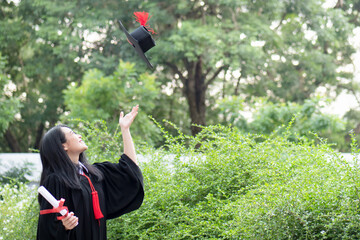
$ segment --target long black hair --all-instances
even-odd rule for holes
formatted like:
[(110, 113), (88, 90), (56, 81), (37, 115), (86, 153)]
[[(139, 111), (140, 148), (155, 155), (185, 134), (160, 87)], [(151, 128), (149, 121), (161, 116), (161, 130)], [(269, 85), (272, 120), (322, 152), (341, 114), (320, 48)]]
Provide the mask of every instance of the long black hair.
[[(62, 143), (63, 145), (66, 141), (65, 133), (60, 129), (63, 127), (68, 127), (65, 125), (57, 125), (49, 130), (44, 136), (41, 141), (40, 146), (40, 156), (42, 164), (43, 169), (41, 174), (40, 185), (43, 185), (47, 177), (52, 173), (56, 174), (65, 185), (67, 187), (76, 189), (80, 189), (80, 182), (79, 180), (77, 166), (73, 163), (64, 149)], [(79, 157), (79, 161), (87, 168), (90, 174), (95, 175), (99, 182), (103, 178), (102, 174), (99, 170), (88, 163), (84, 153), (81, 153)]]

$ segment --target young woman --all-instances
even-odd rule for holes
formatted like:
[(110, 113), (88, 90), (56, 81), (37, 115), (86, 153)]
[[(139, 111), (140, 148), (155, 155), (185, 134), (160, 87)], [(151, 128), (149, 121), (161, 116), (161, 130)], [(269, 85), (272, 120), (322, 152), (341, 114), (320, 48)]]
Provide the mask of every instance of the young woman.
[[(68, 207), (69, 215), (58, 221), (59, 213), (40, 214), (38, 223), (37, 238), (42, 240), (57, 239), (95, 240), (106, 239), (106, 220), (118, 217), (140, 207), (144, 198), (143, 181), (142, 174), (137, 164), (135, 149), (130, 132), (130, 127), (138, 112), (138, 106), (125, 116), (122, 111), (119, 120), (123, 138), (124, 152), (118, 163), (103, 162), (91, 165), (85, 160), (84, 152), (88, 147), (82, 140), (81, 136), (75, 133), (69, 128), (65, 126), (55, 126), (46, 133), (41, 142), (40, 153), (43, 169), (41, 176), (40, 185), (44, 186), (57, 199), (65, 199), (64, 206)], [(40, 210), (54, 208), (39, 194)]]

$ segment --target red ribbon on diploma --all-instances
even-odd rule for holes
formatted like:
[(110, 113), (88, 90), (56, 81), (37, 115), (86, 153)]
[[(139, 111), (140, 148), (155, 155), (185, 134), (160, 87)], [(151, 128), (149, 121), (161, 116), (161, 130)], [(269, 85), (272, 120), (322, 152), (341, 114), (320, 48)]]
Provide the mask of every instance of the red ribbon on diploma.
[(66, 206), (62, 206), (64, 205), (65, 199), (61, 198), (59, 201), (59, 206), (55, 208), (51, 209), (47, 209), (43, 210), (40, 211), (40, 215), (54, 213), (59, 213), (63, 210), (66, 210), (66, 214), (63, 216), (58, 216), (57, 218), (58, 220), (62, 220), (64, 218), (68, 215), (68, 208)]

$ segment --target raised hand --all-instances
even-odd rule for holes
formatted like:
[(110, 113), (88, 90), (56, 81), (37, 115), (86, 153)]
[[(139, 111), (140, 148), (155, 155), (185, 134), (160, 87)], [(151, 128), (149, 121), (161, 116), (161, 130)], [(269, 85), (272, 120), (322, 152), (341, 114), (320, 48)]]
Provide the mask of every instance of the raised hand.
[(138, 114), (138, 110), (139, 106), (138, 105), (134, 107), (133, 107), (131, 112), (127, 114), (126, 113), (125, 117), (123, 111), (121, 111), (119, 120), (119, 124), (122, 130), (123, 129), (129, 129), (137, 114)]

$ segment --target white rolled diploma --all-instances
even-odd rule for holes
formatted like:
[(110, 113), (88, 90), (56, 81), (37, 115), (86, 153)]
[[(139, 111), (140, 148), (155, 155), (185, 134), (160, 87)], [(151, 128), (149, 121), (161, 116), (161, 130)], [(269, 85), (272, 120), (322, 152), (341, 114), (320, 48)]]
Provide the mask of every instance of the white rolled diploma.
[[(59, 205), (59, 201), (56, 199), (54, 197), (44, 186), (40, 186), (38, 189), (38, 191), (51, 205), (55, 208), (57, 208)], [(66, 215), (67, 211), (68, 210), (64, 209), (60, 211), (60, 213), (62, 216)]]

